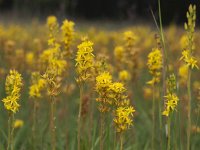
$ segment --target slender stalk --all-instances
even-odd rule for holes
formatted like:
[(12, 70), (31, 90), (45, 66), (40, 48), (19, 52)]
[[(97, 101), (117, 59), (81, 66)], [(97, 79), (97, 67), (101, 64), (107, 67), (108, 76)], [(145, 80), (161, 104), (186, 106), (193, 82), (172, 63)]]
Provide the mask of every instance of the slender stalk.
[(115, 130), (114, 135), (114, 140), (113, 149), (116, 149), (116, 144), (117, 132)]
[(11, 119), (11, 139), (10, 144), (11, 146), (11, 150), (14, 150), (14, 142), (13, 144), (14, 140), (14, 125), (13, 127), (14, 121), (14, 114), (12, 112)]
[(11, 113), (9, 113), (8, 120), (8, 135), (7, 146), (7, 150), (9, 150), (11, 145)]
[(35, 139), (36, 141), (36, 111), (37, 113), (36, 106), (36, 102), (34, 99), (33, 104), (33, 123), (32, 130), (32, 134), (33, 138), (32, 136), (33, 140), (33, 148), (36, 149), (36, 144), (35, 146), (36, 142)]
[(104, 148), (104, 119), (105, 117), (103, 113), (101, 113), (100, 116), (100, 150), (103, 150)]
[[(93, 147), (92, 140), (93, 123), (94, 119), (93, 121), (94, 117), (93, 119), (94, 110), (93, 108), (94, 106), (94, 99), (93, 101), (94, 97), (94, 93), (92, 90), (90, 94), (91, 96), (90, 106), (89, 117), (89, 144), (91, 148)], [(94, 87), (92, 83), (91, 86), (92, 87)]]
[(171, 140), (171, 129), (170, 128), (171, 124), (171, 120), (170, 115), (167, 119), (167, 123), (168, 137), (167, 146), (167, 150), (168, 150), (172, 149), (170, 147), (171, 142), (170, 144)]
[(56, 120), (55, 115), (55, 100), (53, 96), (51, 96), (51, 100), (50, 104), (51, 102), (50, 106), (51, 104), (50, 117), (50, 123), (51, 137), (51, 142), (52, 150), (55, 150), (56, 148), (56, 135), (55, 137), (56, 132), (55, 129), (56, 131), (55, 122), (55, 118)]
[(191, 129), (191, 70), (192, 69), (188, 68), (188, 80), (187, 84), (188, 96), (188, 119), (187, 134), (187, 150), (190, 150), (190, 143)]
[[(159, 131), (160, 141), (159, 139), (160, 143), (160, 149), (162, 149), (162, 101), (159, 101)], [(159, 89), (159, 91), (160, 91), (160, 90)], [(160, 98), (160, 95), (159, 96)]]
[(120, 133), (120, 150), (123, 150), (123, 133)]
[(81, 119), (82, 105), (83, 91), (83, 87), (84, 86), (80, 85), (80, 101), (79, 106), (78, 121), (78, 132), (77, 136), (78, 144), (78, 150), (81, 150), (80, 140), (81, 138), (80, 139), (81, 133), (80, 134), (81, 130)]
[(152, 118), (153, 122), (152, 135), (152, 150), (154, 150), (154, 146), (155, 132), (155, 84), (153, 84), (153, 98), (152, 111), (153, 109)]

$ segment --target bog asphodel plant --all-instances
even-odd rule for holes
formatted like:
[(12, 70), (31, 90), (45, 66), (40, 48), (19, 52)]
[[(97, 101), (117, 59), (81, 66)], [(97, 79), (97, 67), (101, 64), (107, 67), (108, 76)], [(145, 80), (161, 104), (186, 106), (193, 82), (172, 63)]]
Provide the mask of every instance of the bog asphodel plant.
[(159, 48), (153, 48), (151, 52), (148, 55), (147, 65), (150, 73), (153, 77), (152, 76), (152, 80), (151, 80), (146, 83), (152, 85), (153, 96), (152, 107), (153, 112), (152, 115), (153, 124), (152, 135), (152, 149), (154, 149), (154, 145), (155, 131), (155, 99), (156, 89), (155, 85), (159, 83), (160, 81), (161, 74), (161, 70), (163, 66), (163, 59), (162, 61), (163, 57), (161, 51)]
[(167, 149), (170, 150), (171, 144), (170, 146), (171, 142), (171, 115), (174, 110), (176, 110), (176, 109), (179, 99), (176, 93), (176, 78), (174, 74), (171, 74), (167, 80), (167, 94), (168, 95), (164, 96), (166, 100), (165, 101), (165, 109), (162, 114), (167, 117), (167, 141), (168, 139)]
[(185, 45), (185, 47), (182, 52), (182, 57), (179, 59), (181, 60), (185, 61), (184, 62), (188, 67), (187, 87), (188, 91), (188, 112), (187, 117), (188, 115), (187, 132), (187, 150), (191, 149), (190, 148), (191, 127), (191, 104), (192, 100), (191, 89), (191, 77), (192, 69), (197, 68), (198, 70), (198, 67), (197, 62), (198, 64), (197, 58), (196, 58), (193, 56), (195, 48), (194, 37), (195, 39), (194, 32), (195, 34), (196, 10), (196, 5), (190, 5), (188, 11), (186, 15), (187, 19), (187, 21), (184, 25), (185, 31), (186, 29), (187, 37), (187, 41)]
[(110, 97), (110, 91), (111, 91), (110, 87), (112, 84), (112, 77), (109, 72), (103, 72), (99, 74), (96, 78), (96, 85), (95, 89), (97, 92), (99, 96), (96, 100), (98, 104), (98, 110), (102, 113), (104, 113), (110, 111), (110, 106), (111, 106), (113, 102), (112, 101), (109, 97)]
[(93, 43), (90, 41), (86, 39), (84, 39), (82, 43), (77, 47), (78, 49), (75, 60), (76, 61), (75, 68), (76, 66), (76, 71), (78, 76), (76, 80), (79, 86), (80, 90), (80, 101), (79, 105), (78, 120), (78, 132), (77, 136), (78, 144), (78, 150), (82, 149), (81, 148), (80, 144), (81, 134), (81, 117), (82, 107), (83, 89), (84, 83), (89, 80), (90, 80), (94, 71), (94, 62), (93, 47)]
[(36, 140), (35, 142), (36, 136), (36, 122), (37, 114), (36, 116), (37, 112), (38, 101), (42, 96), (42, 92), (46, 86), (46, 80), (42, 78), (42, 77), (39, 72), (32, 72), (31, 77), (31, 84), (29, 88), (29, 95), (31, 99), (32, 97), (33, 101), (33, 119), (32, 128), (33, 140), (33, 144), (34, 148), (36, 148), (35, 146), (36, 142), (35, 144)]
[(43, 64), (45, 67), (45, 71), (43, 75), (41, 76), (46, 80), (47, 94), (49, 95), (50, 99), (50, 103), (51, 107), (50, 111), (51, 111), (50, 119), (50, 123), (51, 137), (52, 150), (55, 150), (56, 148), (56, 133), (55, 128), (56, 130), (55, 123), (55, 98), (59, 93), (59, 89), (61, 85), (62, 75), (64, 71), (66, 68), (67, 63), (64, 58), (60, 47), (61, 47), (56, 38), (57, 34), (59, 30), (59, 26), (57, 20), (58, 19), (54, 16), (49, 16), (47, 19), (47, 24), (49, 31), (49, 36), (48, 43), (49, 49), (45, 50), (42, 54), (40, 58), (41, 60), (42, 58), (45, 60), (42, 60)]
[(163, 116), (164, 115), (167, 117), (175, 110), (179, 100), (178, 96), (176, 94), (176, 79), (174, 74), (171, 74), (167, 80), (167, 95), (163, 97), (165, 97), (166, 98), (165, 109), (163, 112)]
[(8, 76), (7, 75), (5, 85), (5, 89), (7, 96), (7, 97), (2, 100), (4, 104), (5, 109), (9, 110), (8, 111), (9, 118), (8, 119), (8, 139), (7, 150), (13, 150), (13, 137), (14, 125), (13, 127), (14, 119), (14, 114), (19, 110), (20, 104), (19, 106), (20, 93), (23, 83), (22, 84), (22, 79), (21, 74), (20, 74), (15, 70), (10, 70), (10, 72)]

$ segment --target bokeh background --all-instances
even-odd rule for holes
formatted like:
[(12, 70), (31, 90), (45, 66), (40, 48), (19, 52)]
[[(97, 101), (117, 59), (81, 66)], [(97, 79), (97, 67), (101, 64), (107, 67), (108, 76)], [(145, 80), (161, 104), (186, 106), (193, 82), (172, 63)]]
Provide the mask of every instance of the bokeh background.
[[(0, 9), (1, 15), (9, 15), (16, 16), (21, 18), (26, 17), (37, 17), (42, 18), (51, 15), (56, 15), (60, 17), (67, 17), (91, 20), (107, 19), (112, 20), (127, 20), (135, 22), (139, 20), (152, 21), (152, 15), (150, 11), (152, 9), (155, 14), (157, 14), (158, 9), (158, 4), (157, 0), (31, 0), (0, 0)], [(186, 20), (185, 13), (187, 9), (189, 4), (193, 4), (200, 5), (200, 0), (161, 0), (162, 14), (163, 18), (163, 22), (166, 26), (171, 22), (179, 24)], [(197, 13), (200, 14), (199, 9)]]

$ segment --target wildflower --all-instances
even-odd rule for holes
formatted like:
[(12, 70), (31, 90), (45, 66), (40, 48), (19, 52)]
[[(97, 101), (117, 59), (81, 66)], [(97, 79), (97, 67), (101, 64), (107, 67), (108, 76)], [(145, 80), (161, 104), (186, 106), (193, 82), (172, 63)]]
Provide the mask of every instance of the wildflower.
[(79, 78), (77, 80), (78, 82), (85, 81), (90, 77), (91, 77), (93, 68), (94, 59), (93, 50), (92, 45), (93, 47), (93, 43), (89, 41), (83, 41), (79, 46), (78, 44), (78, 49), (76, 57), (76, 63), (75, 67), (76, 65), (76, 70), (79, 76)]
[(124, 56), (124, 48), (122, 46), (119, 46), (115, 47), (114, 51), (114, 55), (115, 57), (118, 61), (122, 61)]
[(198, 62), (196, 58), (192, 56), (190, 56), (190, 51), (188, 50), (184, 50), (182, 53), (182, 58), (181, 56), (180, 60), (184, 60), (184, 61), (187, 65), (187, 66), (192, 68), (193, 70), (194, 67), (198, 69), (198, 67), (197, 62)]
[(49, 36), (48, 45), (50, 46), (54, 46), (56, 41), (55, 35), (57, 34), (58, 30), (58, 25), (59, 27), (57, 20), (58, 19), (54, 16), (49, 16), (47, 19), (47, 24), (49, 31)]
[(24, 121), (19, 119), (16, 119), (14, 122), (13, 127), (16, 128), (20, 128), (24, 125)]
[(111, 101), (109, 97), (110, 90), (110, 86), (112, 83), (112, 77), (108, 72), (104, 72), (102, 73), (98, 76), (96, 78), (96, 84), (95, 89), (99, 95), (99, 99), (98, 97), (96, 100), (99, 104), (98, 108), (100, 112), (106, 112), (110, 110), (109, 105), (113, 104), (112, 103), (112, 99)]
[(63, 36), (63, 39), (62, 39), (64, 43), (65, 49), (68, 53), (69, 49), (69, 47), (73, 39), (74, 33), (74, 22), (66, 20), (65, 21), (64, 19), (63, 24), (61, 27), (62, 32)]
[(10, 74), (6, 77), (6, 81), (5, 86), (6, 93), (8, 96), (2, 100), (4, 103), (5, 108), (8, 110), (14, 112), (12, 113), (16, 113), (16, 110), (17, 112), (20, 106), (18, 103), (20, 96), (20, 92), (22, 85), (22, 79), (21, 74), (20, 74), (15, 70), (10, 70)]
[(123, 70), (119, 72), (119, 79), (122, 81), (128, 81), (132, 78), (131, 77), (128, 71), (127, 70)]
[(178, 103), (179, 99), (176, 94), (175, 92), (176, 88), (176, 79), (174, 74), (172, 74), (172, 76), (171, 74), (167, 80), (167, 95), (163, 97), (167, 98), (166, 99), (165, 105), (165, 109), (162, 114), (168, 117), (171, 111), (172, 113), (175, 109)]
[(161, 73), (160, 71), (162, 67), (162, 55), (160, 49), (156, 48), (157, 49), (153, 49), (151, 53), (148, 56), (148, 60), (147, 65), (149, 69), (150, 74), (154, 75), (153, 76), (153, 79), (150, 81), (146, 83), (151, 84), (159, 83), (160, 81), (160, 77)]
[(43, 79), (38, 72), (33, 72), (31, 78), (32, 84), (29, 89), (29, 93), (30, 97), (40, 98), (41, 96), (41, 90), (44, 89), (45, 85), (46, 87), (46, 80)]
[(184, 24), (184, 27), (187, 32), (186, 41), (185, 47), (184, 48), (182, 52), (182, 57), (179, 59), (182, 60), (187, 64), (187, 66), (191, 68), (191, 69), (196, 68), (198, 69), (197, 60), (198, 59), (193, 56), (192, 55), (195, 48), (194, 39), (195, 24), (196, 18), (196, 6), (194, 5), (195, 6), (190, 5), (189, 7), (189, 11), (187, 12), (187, 16), (188, 22)]
[(131, 125), (132, 127), (133, 123), (133, 119), (132, 121), (133, 114), (135, 111), (135, 109), (131, 106), (127, 106), (125, 107), (118, 107), (115, 112), (115, 118), (113, 120), (115, 124), (117, 132), (121, 132), (125, 131), (130, 128)]
[(126, 42), (126, 46), (129, 50), (130, 49), (134, 46), (134, 41), (135, 43), (136, 38), (133, 32), (131, 31), (127, 31), (125, 32), (124, 33), (124, 38)]
[(179, 100), (179, 99), (176, 94), (172, 94), (168, 93), (166, 96), (163, 97), (165, 97), (167, 102), (166, 103), (166, 108), (163, 112), (162, 114), (168, 117), (170, 112), (175, 110), (175, 106), (176, 107)]
[(124, 93), (126, 90), (123, 84), (119, 82), (116, 82), (109, 85), (109, 93), (110, 91), (109, 96), (109, 98), (111, 98), (113, 102), (116, 106), (120, 106), (123, 101), (126, 100), (127, 96), (124, 95)]

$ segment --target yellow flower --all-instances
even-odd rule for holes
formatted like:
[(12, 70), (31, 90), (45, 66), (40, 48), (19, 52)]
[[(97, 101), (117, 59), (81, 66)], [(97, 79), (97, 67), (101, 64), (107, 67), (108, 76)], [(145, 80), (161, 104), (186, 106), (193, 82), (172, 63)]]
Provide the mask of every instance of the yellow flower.
[(197, 63), (198, 62), (196, 58), (190, 55), (190, 51), (188, 50), (184, 50), (182, 53), (182, 58), (181, 56), (180, 60), (184, 60), (184, 61), (187, 65), (187, 66), (192, 68), (193, 70), (194, 67), (198, 69), (199, 69)]
[(69, 51), (69, 47), (73, 39), (74, 33), (74, 22), (66, 20), (64, 20), (62, 25), (61, 28), (63, 36), (62, 42), (63, 40), (65, 47), (66, 52), (67, 51)]
[(30, 97), (40, 98), (41, 96), (41, 91), (45, 88), (46, 84), (46, 81), (40, 77), (42, 76), (37, 72), (33, 72), (31, 78), (32, 84), (29, 89), (29, 93)]
[(94, 56), (92, 52), (93, 52), (93, 47), (92, 49), (93, 43), (89, 41), (83, 41), (79, 46), (78, 44), (78, 49), (76, 57), (76, 63), (75, 67), (76, 65), (76, 70), (79, 76), (78, 81), (78, 82), (85, 81), (89, 78), (92, 74), (91, 74), (93, 69), (94, 63)]
[(95, 89), (99, 95), (99, 96), (96, 100), (98, 103), (98, 108), (100, 112), (105, 113), (103, 112), (107, 112), (111, 109), (110, 108), (109, 106), (112, 104), (112, 100), (109, 97), (110, 92), (110, 88), (109, 88), (112, 83), (112, 77), (108, 72), (104, 72), (102, 73), (98, 76), (96, 78), (96, 84)]
[(21, 74), (20, 74), (15, 70), (10, 70), (10, 74), (6, 77), (6, 81), (5, 86), (6, 93), (8, 96), (2, 100), (4, 103), (5, 108), (8, 110), (14, 112), (12, 113), (16, 113), (16, 110), (17, 112), (20, 106), (18, 103), (18, 101), (20, 97), (20, 92), (22, 85), (22, 79)]
[(182, 65), (179, 69), (179, 75), (182, 79), (183, 77), (183, 80), (186, 80), (187, 78), (188, 70), (188, 66), (186, 65)]
[(113, 120), (115, 124), (117, 132), (121, 132), (125, 131), (130, 128), (131, 125), (132, 127), (133, 123), (133, 119), (132, 121), (133, 115), (133, 114), (135, 111), (135, 109), (131, 106), (128, 106), (124, 107), (118, 107), (115, 111), (115, 118)]
[(109, 98), (111, 98), (116, 107), (117, 106), (121, 106), (122, 102), (124, 105), (124, 101), (126, 101), (127, 96), (125, 96), (125, 92), (126, 90), (123, 84), (119, 82), (115, 82), (115, 83), (110, 84), (109, 89), (110, 94), (109, 92)]
[(128, 49), (132, 48), (135, 42), (136, 38), (136, 37), (132, 31), (125, 31), (124, 34), (124, 38), (126, 42), (126, 46)]
[(156, 48), (157, 49), (153, 49), (151, 53), (149, 53), (148, 58), (147, 65), (149, 69), (149, 72), (153, 75), (153, 79), (150, 81), (146, 83), (150, 84), (160, 83), (158, 82), (160, 82), (160, 78), (161, 72), (160, 72), (162, 68), (162, 55), (160, 49)]
[(13, 127), (16, 128), (20, 128), (24, 125), (24, 121), (19, 119), (16, 119), (14, 122)]
[(172, 93), (172, 94), (169, 93), (165, 96), (164, 96), (166, 99), (166, 107), (162, 114), (168, 117), (170, 112), (173, 112), (174, 111), (176, 106), (177, 106), (179, 99), (176, 94)]
[(192, 57), (193, 52), (195, 48), (194, 37), (195, 28), (196, 14), (196, 6), (194, 5), (190, 5), (189, 7), (189, 11), (187, 13), (187, 20), (188, 20), (184, 25), (185, 29), (187, 32), (187, 41), (185, 47), (183, 48), (184, 50), (182, 52), (182, 57), (179, 59), (182, 60), (187, 64), (187, 66), (191, 68), (191, 69), (196, 68), (198, 69), (197, 60), (193, 55)]
[(122, 46), (118, 46), (116, 47), (115, 47), (114, 51), (114, 55), (117, 60), (122, 61), (124, 56), (124, 48)]
[(54, 47), (56, 43), (56, 38), (55, 37), (58, 31), (58, 25), (59, 27), (57, 20), (58, 19), (54, 16), (49, 16), (47, 19), (47, 24), (49, 31), (49, 37), (48, 44), (49, 46), (53, 46)]
[(32, 52), (28, 52), (26, 55), (26, 63), (30, 65), (33, 65), (34, 59), (34, 53)]
[(127, 70), (123, 70), (119, 72), (119, 79), (122, 81), (129, 81), (131, 78), (131, 76)]

